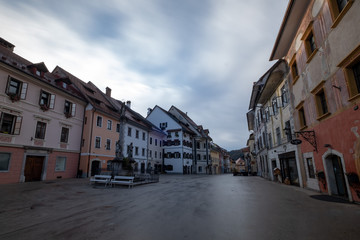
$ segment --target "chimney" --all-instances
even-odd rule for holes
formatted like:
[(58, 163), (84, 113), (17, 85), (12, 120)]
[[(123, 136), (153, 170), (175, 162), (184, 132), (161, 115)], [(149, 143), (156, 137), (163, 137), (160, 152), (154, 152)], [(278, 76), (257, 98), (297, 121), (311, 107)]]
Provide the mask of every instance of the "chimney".
[(15, 45), (14, 45), (2, 38), (0, 38), (0, 45), (8, 49), (13, 52), (14, 50)]
[(106, 96), (111, 97), (111, 88), (107, 87), (106, 88)]
[(129, 101), (126, 101), (126, 106), (130, 108), (131, 108), (131, 101), (127, 100)]
[(148, 117), (151, 112), (153, 110), (150, 108), (148, 108), (147, 111), (147, 115)]

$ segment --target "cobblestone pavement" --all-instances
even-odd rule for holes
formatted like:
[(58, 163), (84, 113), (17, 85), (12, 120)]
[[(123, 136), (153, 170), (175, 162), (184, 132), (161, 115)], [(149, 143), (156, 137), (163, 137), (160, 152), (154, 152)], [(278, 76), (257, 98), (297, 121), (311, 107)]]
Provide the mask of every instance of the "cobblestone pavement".
[(136, 186), (132, 189), (120, 186), (109, 188), (89, 185), (89, 179), (75, 179), (0, 185), (0, 239), (127, 239), (265, 239), (360, 239), (360, 206), (356, 204), (322, 201), (324, 195), (306, 189), (270, 182), (258, 177), (247, 177), (227, 175), (207, 176), (185, 175), (161, 175), (159, 183)]

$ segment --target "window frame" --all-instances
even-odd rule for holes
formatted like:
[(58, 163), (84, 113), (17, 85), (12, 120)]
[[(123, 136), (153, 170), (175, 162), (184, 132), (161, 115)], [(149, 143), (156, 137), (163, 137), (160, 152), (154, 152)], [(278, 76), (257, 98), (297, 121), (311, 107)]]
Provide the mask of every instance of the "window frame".
[[(64, 113), (67, 118), (72, 117), (76, 116), (75, 115), (76, 109), (76, 104), (71, 102), (67, 100), (65, 100), (64, 105)], [(68, 104), (68, 108), (67, 106)]]
[(299, 70), (297, 64), (296, 58), (296, 54), (294, 54), (294, 55), (290, 61), (289, 63), (291, 75), (292, 77), (292, 84), (295, 84), (299, 78), (300, 77), (299, 74)]
[[(61, 143), (68, 143), (69, 135), (69, 131), (70, 129), (66, 127), (62, 127), (61, 129), (60, 140)], [(67, 132), (65, 133), (62, 131), (65, 129), (67, 129)], [(65, 139), (63, 138), (64, 134), (66, 134), (65, 137)]]
[(112, 120), (107, 120), (107, 130), (112, 130)]
[(344, 73), (349, 97), (348, 101), (352, 101), (360, 98), (360, 90), (356, 84), (360, 84), (360, 79), (358, 80), (359, 82), (357, 83), (357, 79), (355, 79), (353, 67), (358, 64), (360, 63), (360, 43), (355, 49), (351, 51), (349, 55), (344, 58), (337, 66), (342, 69), (343, 73)]
[(307, 128), (307, 123), (305, 111), (304, 105), (304, 101), (301, 101), (296, 107), (297, 112), (298, 110), (298, 117), (300, 130), (302, 130), (306, 128)]
[[(315, 171), (314, 161), (312, 157), (307, 157), (306, 159), (305, 157), (307, 168), (308, 168), (307, 171), (308, 178), (314, 179), (316, 178)], [(309, 164), (309, 160), (311, 160), (311, 167)]]
[(340, 10), (338, 6), (337, 0), (328, 0), (328, 3), (329, 7), (333, 22), (331, 28), (336, 28), (339, 23), (349, 10), (351, 7), (354, 1), (355, 0), (348, 0), (347, 3), (341, 11)]
[(127, 136), (131, 137), (132, 133), (132, 128), (130, 127), (128, 127), (128, 132)]
[[(5, 154), (3, 155), (7, 154), (9, 156), (8, 158), (7, 167), (6, 171), (5, 169), (0, 169), (0, 172), (9, 172), (10, 168), (11, 159), (12, 155), (12, 153), (8, 152), (0, 152), (0, 155)], [(0, 165), (1, 167), (1, 163)]]
[[(17, 101), (21, 99), (23, 100), (26, 99), (26, 95), (27, 91), (28, 83), (24, 82), (13, 77), (9, 75), (8, 78), (6, 87), (5, 92), (11, 99), (13, 101)], [(11, 83), (11, 82), (15, 82), (19, 85), (16, 88), (16, 92), (14, 93), (11, 91), (10, 90), (11, 87), (13, 87)]]
[(95, 136), (95, 143), (94, 147), (98, 149), (102, 148), (101, 147), (101, 137), (99, 136)]
[[(5, 112), (0, 112), (0, 133), (3, 134), (16, 135), (20, 135), (20, 133), (22, 122), (22, 116), (19, 116), (15, 115)], [(4, 117), (5, 113), (6, 115), (10, 115), (12, 118), (11, 128), (10, 132), (7, 132), (3, 131), (3, 127)]]
[[(317, 52), (318, 50), (318, 45), (316, 41), (316, 39), (313, 28), (313, 21), (311, 21), (308, 26), (304, 33), (302, 38), (301, 39), (304, 43), (305, 51), (307, 55), (307, 59), (306, 63), (309, 63), (313, 58)], [(314, 49), (312, 49), (311, 39), (311, 35), (312, 36), (314, 44)]]
[[(65, 156), (57, 156), (56, 159), (55, 163), (55, 167), (54, 171), (57, 172), (62, 172), (66, 171), (66, 165), (67, 157)], [(61, 164), (58, 164), (58, 162), (60, 159), (61, 157), (61, 160), (64, 160), (64, 164), (63, 162), (62, 166), (58, 166)], [(58, 168), (58, 167), (63, 167), (59, 169)]]
[(106, 141), (105, 151), (106, 150), (111, 150), (111, 139), (107, 138)]
[[(310, 92), (314, 95), (315, 105), (317, 113), (317, 120), (320, 121), (322, 120), (331, 114), (329, 108), (329, 106), (325, 89), (325, 81), (323, 80)], [(325, 99), (326, 108), (324, 108), (323, 102)]]
[(96, 126), (102, 128), (102, 124), (103, 120), (102, 116), (97, 115), (99, 116), (97, 116)]
[[(44, 140), (46, 135), (47, 122), (46, 124), (46, 122), (38, 121), (37, 122), (35, 131), (35, 135), (34, 138), (36, 139), (40, 139)], [(41, 125), (43, 126), (40, 126)]]
[[(54, 109), (55, 101), (55, 95), (48, 92), (42, 89), (41, 88), (39, 100), (39, 105), (43, 110)], [(46, 95), (47, 97), (47, 98), (43, 98), (43, 95)], [(44, 100), (42, 99), (46, 99), (46, 102), (41, 102)]]

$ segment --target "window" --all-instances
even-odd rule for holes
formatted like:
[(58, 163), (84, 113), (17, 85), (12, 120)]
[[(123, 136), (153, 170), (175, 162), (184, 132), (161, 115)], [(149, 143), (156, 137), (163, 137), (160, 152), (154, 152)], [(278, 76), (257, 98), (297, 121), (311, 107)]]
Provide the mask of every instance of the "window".
[(109, 139), (107, 139), (106, 144), (106, 150), (111, 150), (111, 140)]
[(276, 133), (277, 145), (281, 145), (281, 134), (279, 126), (277, 129), (276, 127)]
[(40, 139), (44, 139), (45, 137), (46, 127), (46, 123), (38, 121), (37, 123), (35, 135), (35, 138)]
[(196, 142), (197, 149), (200, 149), (200, 143), (198, 142)]
[(167, 128), (167, 122), (163, 122), (165, 123), (160, 123), (160, 129), (162, 129), (163, 130)]
[(143, 132), (142, 134), (142, 138), (145, 142), (146, 139), (145, 138), (145, 132)]
[(289, 99), (288, 92), (286, 85), (284, 85), (281, 89), (281, 97), (282, 105), (285, 106), (289, 103)]
[(179, 132), (175, 132), (175, 137), (179, 137)]
[(55, 97), (56, 96), (45, 91), (41, 90), (40, 95), (39, 103), (40, 107), (44, 110), (53, 109), (54, 107)]
[(145, 148), (142, 148), (142, 156), (145, 156)]
[(62, 127), (61, 134), (60, 142), (65, 143), (69, 142), (68, 141), (69, 132), (69, 128)]
[(203, 155), (203, 160), (206, 160), (206, 155)]
[(349, 100), (360, 97), (360, 45), (352, 51), (338, 66), (339, 67), (343, 68), (343, 69), (347, 83), (348, 90), (349, 94)]
[(154, 157), (157, 158), (157, 151), (154, 152)]
[(286, 121), (285, 124), (285, 133), (287, 137), (287, 140), (289, 143), (292, 139), (292, 134), (290, 121)]
[(157, 146), (157, 139), (155, 139), (155, 146)]
[(318, 116), (317, 120), (320, 120), (325, 117), (329, 115), (327, 101), (324, 89), (324, 85), (325, 81), (321, 81), (311, 92), (313, 94), (314, 94), (315, 99), (315, 103)]
[(159, 157), (161, 160), (161, 152), (159, 152)]
[(95, 148), (101, 148), (101, 137), (95, 137)]
[(97, 124), (95, 124), (99, 127), (102, 127), (102, 117), (101, 116), (97, 116)]
[(0, 171), (8, 171), (9, 169), (10, 160), (11, 156), (11, 153), (0, 153)]
[(275, 96), (272, 100), (272, 104), (273, 114), (276, 115), (278, 114), (278, 106), (277, 99)]
[(55, 171), (65, 171), (66, 163), (66, 157), (61, 157), (59, 156), (57, 157), (56, 158)]
[(120, 124), (118, 122), (116, 125), (116, 132), (118, 132), (119, 134), (120, 130)]
[(131, 136), (131, 134), (132, 130), (129, 126), (128, 129), (128, 136), (132, 137)]
[(268, 135), (268, 141), (270, 150), (273, 146), (272, 140), (272, 136), (270, 132)]
[(289, 64), (291, 72), (291, 74), (293, 81), (292, 83), (294, 84), (298, 79), (299, 77), (298, 67), (297, 66), (296, 56), (295, 54)]
[(199, 154), (197, 154), (197, 160), (201, 160), (201, 155)]
[(152, 137), (150, 137), (150, 144), (152, 144)]
[(305, 114), (304, 107), (302, 106), (303, 102), (296, 108), (298, 109), (298, 113), (299, 121), (300, 129), (306, 128), (307, 126)]
[(304, 41), (305, 49), (305, 50), (307, 54), (307, 63), (309, 63), (314, 56), (317, 51), (317, 48), (315, 38), (313, 31), (313, 22), (311, 22), (304, 33), (302, 40)]
[(135, 147), (135, 154), (136, 156), (139, 155), (139, 148), (137, 147)]
[(110, 130), (112, 129), (112, 121), (111, 120), (107, 120), (107, 129)]
[(9, 76), (8, 79), (8, 81), (6, 89), (6, 94), (14, 101), (16, 101), (20, 99), (25, 99), (26, 97), (27, 87), (27, 83), (24, 83), (16, 79)]
[(65, 116), (69, 118), (69, 117), (73, 117), (75, 116), (76, 104), (70, 102), (66, 100), (65, 101), (64, 108), (64, 112)]
[(171, 132), (168, 132), (167, 138), (171, 138), (172, 137)]
[(139, 130), (136, 130), (136, 136), (135, 136), (138, 140), (139, 138)]
[(16, 135), (19, 135), (22, 121), (22, 117), (9, 114), (3, 112), (0, 116), (0, 133)]
[(335, 28), (347, 12), (350, 8), (352, 4), (355, 1), (351, 0), (330, 0), (329, 3), (331, 14), (333, 18), (333, 23), (332, 28)]
[(315, 174), (314, 170), (313, 159), (311, 158), (306, 158), (307, 165), (309, 178), (315, 178)]
[(150, 150), (149, 152), (149, 156), (151, 159), (152, 155), (152, 150)]

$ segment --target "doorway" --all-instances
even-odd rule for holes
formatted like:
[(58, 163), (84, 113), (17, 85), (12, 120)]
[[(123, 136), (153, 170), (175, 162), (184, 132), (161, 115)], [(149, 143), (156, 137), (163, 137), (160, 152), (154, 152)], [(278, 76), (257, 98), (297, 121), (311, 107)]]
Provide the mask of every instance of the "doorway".
[(342, 164), (341, 159), (339, 156), (335, 155), (332, 154), (327, 157), (326, 158), (329, 186), (332, 195), (335, 195), (348, 198), (348, 195), (346, 185), (344, 172)]
[(26, 158), (25, 171), (24, 169), (25, 182), (36, 181), (41, 181), (42, 179), (43, 168), (44, 162), (44, 158), (46, 157), (40, 156), (27, 156)]
[(299, 179), (298, 172), (295, 155), (295, 152), (290, 152), (283, 154), (279, 155), (280, 164), (281, 170), (281, 176), (284, 182), (287, 183), (287, 182), (292, 185), (296, 185), (299, 186)]
[(100, 174), (101, 170), (101, 165), (100, 161), (94, 160), (96, 161), (92, 161), (91, 166), (91, 176), (97, 175)]

